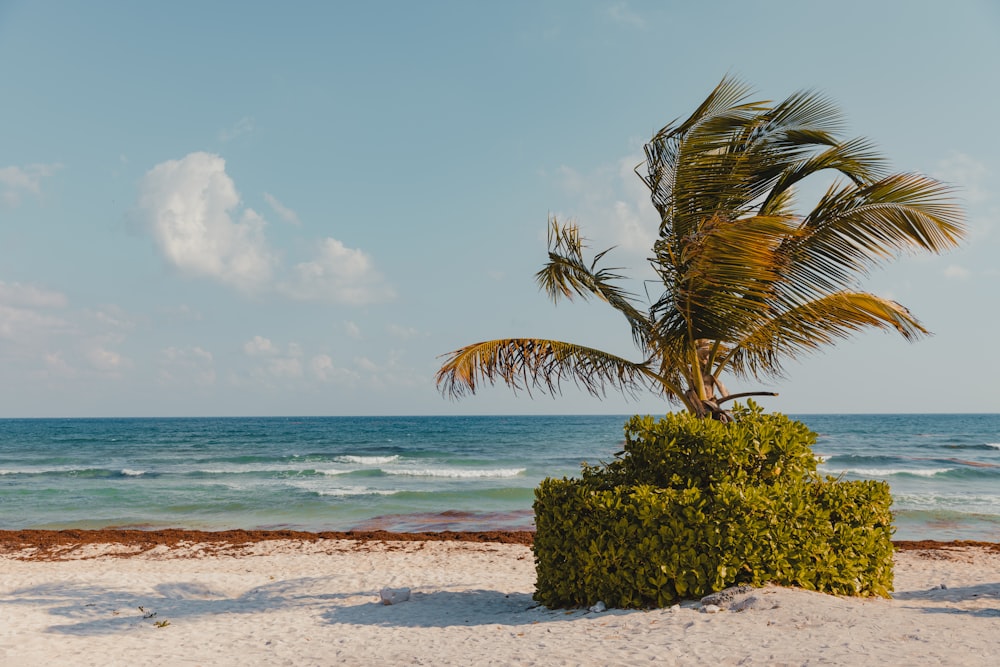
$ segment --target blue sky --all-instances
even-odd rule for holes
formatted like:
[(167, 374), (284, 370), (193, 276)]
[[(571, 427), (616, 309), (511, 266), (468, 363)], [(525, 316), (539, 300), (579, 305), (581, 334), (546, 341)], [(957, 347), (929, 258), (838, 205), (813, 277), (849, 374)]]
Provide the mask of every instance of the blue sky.
[(441, 397), (432, 383), (440, 355), (469, 342), (517, 335), (563, 339), (635, 356), (626, 323), (606, 306), (549, 302), (532, 281), (544, 258), (547, 215), (576, 219), (596, 250), (614, 245), (613, 262), (640, 277), (657, 222), (635, 168), (646, 140), (664, 124), (691, 111), (727, 72), (752, 84), (762, 99), (780, 99), (804, 87), (821, 90), (840, 105), (853, 133), (873, 139), (898, 171), (921, 171), (956, 185), (968, 215), (969, 241), (943, 257), (908, 257), (867, 278), (861, 287), (907, 305), (936, 335), (913, 345), (878, 331), (788, 364), (786, 378), (761, 383), (726, 380), (731, 390), (770, 389), (781, 393), (764, 406), (784, 412), (997, 412), (1000, 408), (996, 335), (1000, 327), (1000, 139), (993, 129), (1000, 104), (1000, 8), (992, 2), (472, 2), (266, 3), (0, 2), (0, 333), (0, 416), (289, 415), (655, 413), (668, 409), (655, 397), (594, 399), (568, 386), (557, 399), (493, 389), (455, 403)]

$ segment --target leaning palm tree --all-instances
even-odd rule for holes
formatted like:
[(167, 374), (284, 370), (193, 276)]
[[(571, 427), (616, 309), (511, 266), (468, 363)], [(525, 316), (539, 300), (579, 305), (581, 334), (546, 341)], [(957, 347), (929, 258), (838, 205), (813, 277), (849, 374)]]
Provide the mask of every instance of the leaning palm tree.
[[(721, 402), (749, 394), (728, 395), (719, 378), (726, 371), (740, 378), (781, 376), (782, 362), (869, 328), (894, 329), (909, 341), (929, 333), (902, 304), (854, 289), (860, 276), (908, 251), (942, 252), (955, 246), (964, 234), (963, 214), (946, 185), (916, 173), (890, 173), (869, 140), (840, 138), (841, 115), (827, 99), (811, 91), (800, 92), (777, 104), (750, 101), (746, 85), (727, 76), (687, 120), (666, 125), (645, 147), (645, 181), (661, 223), (649, 261), (663, 288), (657, 299), (644, 302), (621, 287), (618, 269), (598, 268), (608, 250), (585, 259), (585, 242), (577, 226), (550, 219), (548, 261), (535, 278), (552, 299), (598, 298), (625, 316), (642, 358), (633, 360), (567, 342), (525, 338), (484, 341), (450, 352), (437, 375), (438, 387), (454, 398), (501, 380), (513, 388), (557, 392), (567, 378), (599, 397), (610, 387), (630, 394), (649, 389), (701, 416), (724, 417)], [(834, 174), (833, 183), (805, 215), (796, 213), (793, 196), (801, 181), (822, 172)]]

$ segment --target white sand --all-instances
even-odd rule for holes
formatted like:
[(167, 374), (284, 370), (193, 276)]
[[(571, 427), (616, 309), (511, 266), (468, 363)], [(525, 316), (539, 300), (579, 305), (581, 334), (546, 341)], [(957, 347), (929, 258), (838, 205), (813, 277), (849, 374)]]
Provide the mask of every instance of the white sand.
[[(91, 547), (64, 560), (46, 562), (18, 560), (16, 555), (0, 556), (0, 664), (5, 665), (463, 665), (782, 665), (1000, 665), (1000, 554), (976, 548), (898, 553), (894, 599), (847, 599), (790, 589), (762, 588), (741, 599), (747, 610), (704, 613), (695, 601), (673, 610), (603, 612), (548, 610), (533, 603), (534, 568), (528, 546), (450, 542), (364, 543), (331, 540), (318, 542), (263, 542), (223, 554), (186, 557), (199, 548), (157, 549), (139, 556), (120, 558), (107, 555), (108, 547)], [(387, 586), (412, 588), (411, 600), (390, 606), (378, 605), (377, 590)]]

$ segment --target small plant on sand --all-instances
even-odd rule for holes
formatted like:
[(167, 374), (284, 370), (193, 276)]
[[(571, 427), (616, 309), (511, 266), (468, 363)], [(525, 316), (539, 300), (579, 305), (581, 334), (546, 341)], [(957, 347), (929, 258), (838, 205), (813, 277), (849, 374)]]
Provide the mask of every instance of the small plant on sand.
[(890, 498), (887, 483), (871, 481), (846, 482), (818, 476), (811, 446), (816, 436), (802, 424), (777, 414), (765, 414), (754, 405), (735, 408), (736, 422), (725, 424), (681, 413), (656, 421), (649, 417), (634, 417), (625, 425), (626, 449), (618, 459), (600, 466), (584, 466), (582, 479), (545, 479), (535, 491), (535, 551), (537, 580), (535, 599), (549, 607), (587, 607), (601, 601), (610, 607), (655, 607), (706, 595), (733, 585), (775, 583), (842, 595), (886, 596), (893, 588)]

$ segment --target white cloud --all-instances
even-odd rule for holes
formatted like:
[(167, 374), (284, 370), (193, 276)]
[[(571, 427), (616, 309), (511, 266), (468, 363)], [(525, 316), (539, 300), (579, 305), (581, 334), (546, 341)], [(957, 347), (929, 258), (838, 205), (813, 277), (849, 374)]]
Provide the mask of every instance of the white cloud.
[(67, 299), (64, 294), (35, 286), (18, 283), (7, 283), (0, 280), (0, 304), (33, 308), (64, 308), (67, 304)]
[(51, 335), (71, 332), (73, 328), (66, 320), (28, 308), (12, 307), (0, 303), (0, 339), (26, 346), (33, 347), (40, 341)]
[(78, 373), (76, 369), (66, 362), (61, 352), (49, 352), (43, 354), (41, 358), (44, 369), (41, 374), (46, 377), (50, 377), (69, 378), (76, 377)]
[(267, 370), (270, 375), (276, 378), (297, 378), (302, 376), (303, 373), (301, 361), (297, 358), (285, 357), (270, 359), (267, 365)]
[(296, 342), (289, 343), (284, 351), (269, 339), (261, 336), (255, 336), (243, 345), (243, 351), (248, 356), (261, 359), (260, 364), (250, 372), (258, 378), (275, 379), (293, 379), (302, 377), (304, 373), (302, 361), (303, 352), (301, 346)]
[(301, 221), (295, 211), (285, 206), (272, 195), (266, 192), (263, 195), (265, 200), (278, 216), (289, 223), (297, 226), (301, 226)]
[(321, 301), (354, 305), (360, 305), (388, 300), (394, 297), (395, 293), (376, 269), (370, 257), (363, 250), (349, 248), (335, 238), (326, 238), (319, 245), (316, 258), (311, 261), (297, 264), (294, 269), (294, 280), (283, 285), (283, 291), (294, 299)]
[(34, 285), (0, 281), (0, 365), (7, 369), (9, 380), (14, 369), (20, 369), (34, 377), (49, 380), (102, 377), (121, 378), (123, 372), (133, 367), (133, 362), (117, 349), (126, 339), (126, 334), (135, 326), (129, 314), (115, 305), (105, 305), (95, 309), (71, 309), (65, 294)]
[(85, 357), (94, 370), (104, 373), (110, 373), (115, 374), (127, 368), (131, 367), (131, 362), (115, 351), (106, 348), (100, 345), (94, 345), (85, 350)]
[(213, 385), (216, 381), (216, 372), (214, 368), (214, 360), (211, 353), (199, 346), (184, 348), (179, 348), (171, 346), (162, 350), (160, 354), (160, 378), (162, 382), (171, 383), (186, 384), (191, 383), (202, 386)]
[(650, 202), (648, 189), (635, 172), (635, 167), (643, 158), (635, 154), (623, 157), (614, 165), (606, 165), (586, 174), (566, 166), (560, 167), (556, 173), (557, 182), (571, 198), (570, 215), (555, 215), (563, 222), (573, 219), (579, 222), (582, 234), (593, 241), (592, 250), (600, 251), (612, 246), (639, 258), (647, 257), (658, 232), (658, 217)]
[(51, 336), (74, 332), (76, 327), (61, 316), (54, 315), (47, 312), (53, 309), (65, 309), (69, 301), (64, 294), (29, 284), (0, 282), (0, 338), (17, 345), (36, 350)]
[(950, 265), (943, 271), (945, 278), (965, 280), (971, 277), (971, 272), (967, 269), (961, 266), (955, 265)]
[(224, 129), (219, 132), (219, 139), (224, 142), (230, 141), (244, 134), (251, 133), (254, 129), (254, 121), (252, 117), (245, 116), (240, 119), (232, 126)]
[(246, 355), (251, 356), (270, 356), (278, 353), (277, 349), (273, 344), (270, 339), (257, 335), (243, 345), (243, 350)]
[[(225, 161), (217, 155), (197, 151), (182, 158), (157, 164), (141, 181), (137, 210), (140, 220), (147, 226), (164, 258), (182, 273), (214, 279), (248, 293), (277, 292), (297, 300), (360, 305), (389, 300), (396, 293), (376, 269), (370, 256), (362, 250), (349, 248), (337, 239), (328, 237), (317, 243), (313, 259), (296, 264), (284, 277), (272, 280), (273, 274), (280, 269), (278, 255), (269, 246), (264, 236), (265, 220), (254, 210), (242, 207), (235, 184), (225, 171)], [(278, 215), (294, 224), (299, 224), (298, 215), (266, 192), (265, 199)]]
[(21, 202), (22, 196), (28, 194), (40, 197), (42, 180), (50, 176), (63, 167), (59, 163), (52, 164), (32, 164), (24, 167), (12, 166), (0, 168), (0, 200), (10, 207), (16, 206)]
[(356, 323), (352, 321), (347, 321), (344, 326), (346, 332), (348, 336), (354, 339), (358, 340), (362, 340), (362, 333), (359, 327)]
[(420, 331), (411, 327), (405, 327), (395, 324), (389, 324), (387, 328), (388, 333), (394, 337), (405, 340), (414, 338), (421, 335)]
[(355, 380), (358, 378), (358, 374), (351, 370), (335, 366), (331, 356), (324, 354), (313, 356), (309, 363), (309, 369), (312, 376), (316, 379), (322, 382), (333, 382)]
[(363, 376), (365, 383), (374, 388), (381, 389), (388, 387), (415, 387), (428, 384), (431, 380), (422, 372), (418, 372), (403, 363), (403, 352), (390, 349), (387, 354), (386, 359), (381, 363), (377, 363), (366, 356), (358, 357), (354, 360), (354, 365)]
[(376, 364), (366, 357), (360, 357), (355, 360), (355, 364), (361, 369), (368, 372), (376, 372), (380, 369)]
[(956, 187), (959, 193), (970, 203), (981, 203), (988, 200), (992, 197), (991, 186), (988, 182), (992, 176), (990, 170), (984, 163), (969, 155), (957, 152), (940, 162), (933, 175), (937, 178)]
[(239, 213), (240, 199), (232, 179), (225, 173), (225, 161), (217, 155), (197, 151), (177, 160), (171, 160), (158, 164), (141, 181), (138, 208), (141, 216), (151, 231), (165, 259), (182, 272), (197, 276), (212, 278), (245, 291), (267, 285), (276, 261), (263, 236), (264, 220), (250, 208)]

